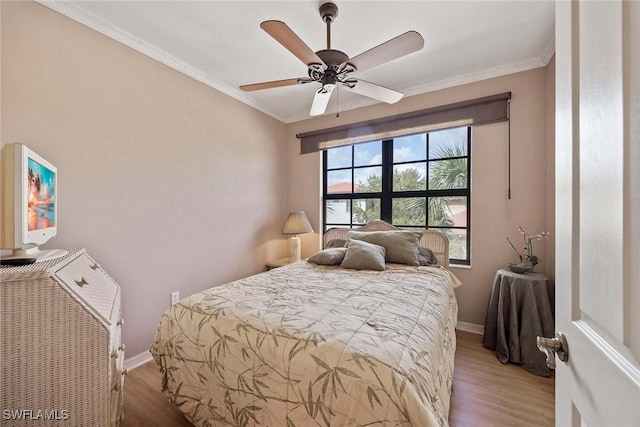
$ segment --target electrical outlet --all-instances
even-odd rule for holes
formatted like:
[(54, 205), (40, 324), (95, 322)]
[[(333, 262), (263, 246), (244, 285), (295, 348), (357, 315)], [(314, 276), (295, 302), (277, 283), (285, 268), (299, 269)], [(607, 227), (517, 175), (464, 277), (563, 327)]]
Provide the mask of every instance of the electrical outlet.
[(175, 291), (171, 293), (171, 305), (174, 305), (178, 303), (180, 298), (179, 297), (179, 291)]

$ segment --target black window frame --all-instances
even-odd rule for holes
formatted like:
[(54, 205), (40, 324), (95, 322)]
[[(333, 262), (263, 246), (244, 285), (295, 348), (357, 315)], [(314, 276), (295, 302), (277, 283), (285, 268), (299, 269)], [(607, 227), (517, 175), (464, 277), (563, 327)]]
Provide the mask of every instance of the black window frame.
[[(427, 203), (430, 197), (466, 197), (467, 203), (467, 210), (466, 227), (445, 225), (435, 226), (429, 224), (429, 209), (425, 209), (426, 213), (425, 223), (427, 229), (462, 229), (467, 231), (466, 246), (466, 259), (450, 258), (450, 264), (463, 265), (470, 265), (471, 260), (471, 126), (467, 126), (466, 156), (461, 156), (433, 159), (429, 158), (429, 132), (419, 133), (426, 135), (426, 159), (393, 163), (393, 138), (380, 141), (382, 147), (381, 160), (382, 172), (382, 191), (362, 193), (354, 192), (353, 186), (351, 192), (327, 194), (328, 185), (327, 176), (328, 171), (351, 170), (351, 182), (355, 184), (354, 180), (355, 170), (373, 166), (369, 165), (355, 166), (354, 146), (359, 144), (351, 145), (351, 166), (327, 169), (327, 150), (322, 151), (323, 167), (323, 230), (334, 227), (353, 228), (364, 224), (353, 222), (353, 201), (364, 199), (380, 199), (380, 219), (392, 224), (392, 213), (393, 199), (411, 197), (424, 197)], [(465, 189), (429, 189), (429, 165), (434, 162), (458, 159), (467, 158), (467, 184)], [(395, 165), (422, 163), (426, 164), (427, 181), (425, 190), (418, 190), (393, 192), (393, 169)], [(350, 200), (349, 224), (327, 223), (327, 202), (333, 200)], [(424, 226), (406, 225), (399, 224), (395, 225), (404, 229), (424, 229)], [(397, 137), (409, 136), (410, 134)]]

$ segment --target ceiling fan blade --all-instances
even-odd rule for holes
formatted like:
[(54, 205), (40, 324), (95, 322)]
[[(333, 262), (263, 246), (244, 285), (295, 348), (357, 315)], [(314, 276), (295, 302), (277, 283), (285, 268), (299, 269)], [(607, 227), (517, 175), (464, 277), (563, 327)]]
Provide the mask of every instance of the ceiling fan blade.
[(244, 85), (240, 86), (240, 89), (244, 91), (254, 91), (271, 88), (287, 86), (306, 83), (313, 81), (308, 78), (292, 78), (294, 79), (289, 79), (273, 81), (265, 82), (261, 83)]
[(310, 116), (315, 116), (323, 114), (325, 111), (333, 91), (335, 85), (327, 84), (316, 92), (310, 112)]
[(325, 68), (327, 67), (324, 63), (308, 45), (302, 40), (283, 22), (275, 20), (261, 22), (260, 27), (292, 53), (306, 65), (313, 64), (321, 64)]
[(359, 71), (363, 71), (393, 60), (422, 49), (424, 45), (424, 40), (420, 34), (415, 31), (409, 31), (405, 33), (387, 41), (356, 56), (341, 64), (341, 69), (345, 67), (347, 63), (353, 65)]
[(359, 79), (350, 79), (343, 83), (345, 89), (349, 90), (358, 94), (391, 104), (398, 102), (404, 95), (400, 92), (375, 84)]

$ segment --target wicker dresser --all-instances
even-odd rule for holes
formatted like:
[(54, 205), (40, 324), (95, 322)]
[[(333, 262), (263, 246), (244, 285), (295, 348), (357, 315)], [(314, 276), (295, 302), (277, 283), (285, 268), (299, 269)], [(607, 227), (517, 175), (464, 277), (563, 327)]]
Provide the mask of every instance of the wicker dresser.
[(1, 267), (0, 273), (0, 426), (120, 426), (123, 418), (124, 347), (121, 343), (121, 303), (120, 286), (82, 249), (71, 249), (66, 257), (21, 267)]

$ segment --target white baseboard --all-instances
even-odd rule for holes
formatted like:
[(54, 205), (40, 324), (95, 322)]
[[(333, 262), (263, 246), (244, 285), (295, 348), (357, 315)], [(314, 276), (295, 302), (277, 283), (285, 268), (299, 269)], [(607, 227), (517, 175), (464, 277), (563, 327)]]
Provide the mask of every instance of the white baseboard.
[(124, 364), (125, 368), (129, 371), (138, 367), (152, 360), (153, 360), (151, 353), (147, 350), (139, 354), (127, 359), (125, 359)]
[(458, 321), (456, 327), (456, 329), (460, 330), (477, 334), (483, 334), (484, 332), (484, 326), (479, 324), (475, 324), (467, 322)]

